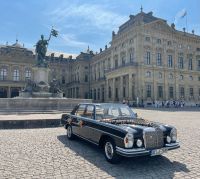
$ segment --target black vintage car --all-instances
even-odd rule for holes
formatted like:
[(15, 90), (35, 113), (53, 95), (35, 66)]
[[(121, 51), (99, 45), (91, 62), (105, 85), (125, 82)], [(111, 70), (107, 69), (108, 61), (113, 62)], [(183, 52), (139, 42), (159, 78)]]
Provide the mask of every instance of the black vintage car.
[(90, 103), (88, 104), (80, 104), (75, 107), (70, 114), (63, 114), (61, 120), (61, 124), (64, 125), (67, 130), (67, 136), (70, 140), (74, 138), (74, 136), (78, 136), (103, 148), (105, 157), (108, 162), (113, 163), (118, 162), (121, 156), (130, 157), (148, 155), (152, 156), (159, 155), (170, 150), (176, 149), (180, 147), (179, 143), (177, 141), (177, 129), (171, 126), (149, 121), (141, 118), (137, 118), (135, 114), (127, 105), (121, 104), (116, 104), (106, 103), (98, 104)]

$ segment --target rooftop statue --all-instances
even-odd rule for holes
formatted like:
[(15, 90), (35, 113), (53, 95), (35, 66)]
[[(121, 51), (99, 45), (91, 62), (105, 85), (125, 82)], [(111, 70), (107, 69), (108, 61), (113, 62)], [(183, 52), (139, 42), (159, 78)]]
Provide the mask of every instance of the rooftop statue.
[(41, 40), (40, 40), (37, 42), (35, 51), (37, 56), (37, 66), (40, 67), (47, 67), (47, 62), (45, 60), (47, 49), (49, 42), (51, 38), (51, 36), (57, 37), (58, 35), (58, 31), (56, 31), (56, 30), (52, 28), (49, 38), (50, 39), (45, 40), (44, 37), (44, 35), (41, 35)]

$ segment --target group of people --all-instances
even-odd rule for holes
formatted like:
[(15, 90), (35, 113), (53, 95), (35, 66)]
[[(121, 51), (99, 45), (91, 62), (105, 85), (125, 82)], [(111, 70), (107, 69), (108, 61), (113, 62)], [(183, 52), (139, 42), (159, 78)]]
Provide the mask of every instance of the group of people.
[(153, 106), (156, 108), (165, 107), (170, 108), (171, 107), (175, 107), (176, 108), (181, 107), (181, 108), (185, 106), (185, 102), (181, 100), (177, 100), (179, 101), (175, 100), (171, 101), (173, 100), (169, 101), (155, 101), (153, 102)]

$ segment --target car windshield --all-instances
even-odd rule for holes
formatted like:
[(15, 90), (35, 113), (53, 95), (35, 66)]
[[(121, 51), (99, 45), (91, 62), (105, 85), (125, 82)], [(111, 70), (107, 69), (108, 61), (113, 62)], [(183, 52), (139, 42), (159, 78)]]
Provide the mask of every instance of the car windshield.
[(134, 118), (136, 117), (134, 113), (127, 105), (119, 104), (100, 104), (102, 105), (97, 105), (96, 108), (96, 118), (97, 120), (106, 119), (111, 119), (116, 118), (114, 119), (129, 118)]

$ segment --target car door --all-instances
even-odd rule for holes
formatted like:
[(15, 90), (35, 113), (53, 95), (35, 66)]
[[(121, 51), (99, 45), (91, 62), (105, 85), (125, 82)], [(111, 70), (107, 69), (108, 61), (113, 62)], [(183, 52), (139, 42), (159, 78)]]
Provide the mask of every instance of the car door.
[(83, 122), (81, 127), (82, 135), (85, 138), (91, 140), (92, 130), (91, 126), (94, 119), (94, 105), (90, 104), (89, 103), (86, 107), (85, 113), (83, 115), (84, 118), (82, 122)]
[(84, 104), (80, 104), (76, 111), (74, 113), (74, 117), (72, 117), (72, 122), (73, 120), (72, 125), (73, 123), (72, 127), (73, 133), (74, 133), (81, 136), (83, 135), (82, 132), (83, 134), (82, 127), (82, 121), (81, 117), (83, 117), (86, 109), (86, 106), (88, 105)]

